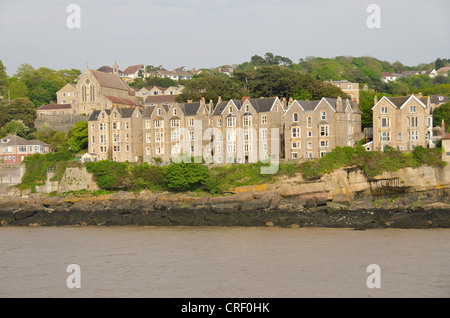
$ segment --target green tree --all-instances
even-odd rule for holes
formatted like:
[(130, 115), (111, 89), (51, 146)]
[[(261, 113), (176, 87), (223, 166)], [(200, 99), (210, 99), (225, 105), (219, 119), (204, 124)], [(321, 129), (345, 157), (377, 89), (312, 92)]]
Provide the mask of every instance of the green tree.
[(35, 105), (29, 100), (25, 98), (17, 98), (10, 102), (4, 102), (0, 104), (0, 127), (4, 126), (7, 123), (12, 120), (22, 120), (25, 125), (31, 129), (35, 128), (34, 127), (34, 122), (36, 118), (36, 112)]
[(433, 118), (434, 126), (440, 126), (442, 122), (443, 119), (445, 124), (446, 130), (448, 132), (450, 132), (450, 102), (441, 105), (437, 108), (434, 109), (433, 114)]
[(22, 120), (11, 120), (11, 121), (5, 124), (0, 130), (0, 135), (2, 138), (10, 134), (15, 134), (21, 137), (26, 138), (30, 130), (29, 127), (26, 126)]
[(444, 61), (440, 58), (437, 58), (435, 62), (435, 69), (437, 70), (445, 66), (445, 65)]
[(71, 150), (75, 153), (77, 153), (83, 150), (87, 149), (89, 140), (88, 139), (88, 122), (86, 121), (78, 121), (74, 126), (69, 132), (68, 135), (68, 144)]
[(18, 78), (10, 78), (11, 82), (7, 85), (5, 91), (5, 95), (11, 100), (13, 100), (17, 98), (27, 98), (28, 94), (28, 89), (27, 85), (22, 81), (16, 79)]
[(3, 64), (1, 60), (0, 61), (0, 93), (1, 95), (4, 85), (6, 85), (7, 79), (8, 81), (8, 76), (6, 72), (6, 68)]

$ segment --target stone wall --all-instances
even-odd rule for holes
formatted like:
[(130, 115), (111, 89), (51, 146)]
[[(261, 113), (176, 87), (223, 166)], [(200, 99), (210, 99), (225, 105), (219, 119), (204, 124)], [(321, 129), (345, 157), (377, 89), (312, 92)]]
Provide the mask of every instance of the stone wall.
[(0, 164), (0, 196), (8, 195), (14, 192), (10, 187), (19, 184), (23, 175), (25, 172), (25, 165), (21, 164)]
[(85, 167), (68, 167), (62, 179), (59, 183), (58, 191), (62, 193), (73, 191), (86, 190), (91, 191), (98, 190), (98, 187), (96, 183), (93, 178), (93, 175), (88, 172)]

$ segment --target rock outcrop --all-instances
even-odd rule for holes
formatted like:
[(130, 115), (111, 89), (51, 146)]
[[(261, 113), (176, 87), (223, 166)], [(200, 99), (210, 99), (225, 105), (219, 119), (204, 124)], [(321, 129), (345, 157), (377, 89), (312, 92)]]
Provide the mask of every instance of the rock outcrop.
[(416, 169), (405, 169), (397, 172), (385, 173), (373, 179), (366, 178), (362, 172), (353, 168), (340, 169), (317, 180), (306, 180), (300, 175), (280, 178), (276, 183), (235, 188), (235, 194), (224, 196), (210, 196), (185, 193), (180, 194), (143, 191), (137, 194), (126, 192), (122, 192), (96, 197), (76, 197), (72, 195), (52, 197), (33, 195), (16, 198), (0, 198), (0, 225), (5, 226), (24, 226), (95, 225), (212, 226), (269, 226), (292, 227), (348, 227), (358, 229), (395, 227), (396, 228), (419, 228), (450, 227), (450, 167), (441, 168), (421, 167)]

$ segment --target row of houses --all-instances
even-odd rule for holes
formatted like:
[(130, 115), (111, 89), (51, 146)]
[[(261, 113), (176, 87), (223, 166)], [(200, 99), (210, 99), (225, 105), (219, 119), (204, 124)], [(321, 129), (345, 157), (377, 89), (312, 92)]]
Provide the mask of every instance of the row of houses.
[(211, 100), (208, 104), (204, 99), (195, 103), (181, 103), (173, 102), (167, 105), (127, 108), (114, 108), (94, 111), (88, 120), (89, 134), (89, 154), (85, 156), (85, 160), (106, 160), (137, 162), (152, 162), (159, 158), (164, 163), (169, 163), (172, 158), (185, 154), (189, 156), (208, 158), (209, 162), (220, 164), (227, 163), (245, 163), (274, 158), (286, 158), (294, 160), (302, 158), (315, 158), (323, 156), (337, 146), (353, 146), (362, 138), (361, 127), (361, 113), (356, 104), (349, 100), (326, 98), (315, 101), (281, 100), (277, 98), (267, 98), (253, 99), (245, 96), (242, 100), (219, 101), (214, 105)]
[(433, 69), (428, 70), (412, 71), (404, 71), (400, 73), (396, 73), (384, 72), (382, 74), (382, 81), (386, 83), (390, 82), (390, 81), (394, 82), (398, 80), (396, 79), (403, 78), (408, 78), (414, 75), (427, 75), (431, 78), (435, 78), (436, 76), (441, 75), (447, 77), (450, 70), (450, 67), (446, 66), (448, 67), (442, 67), (437, 70)]

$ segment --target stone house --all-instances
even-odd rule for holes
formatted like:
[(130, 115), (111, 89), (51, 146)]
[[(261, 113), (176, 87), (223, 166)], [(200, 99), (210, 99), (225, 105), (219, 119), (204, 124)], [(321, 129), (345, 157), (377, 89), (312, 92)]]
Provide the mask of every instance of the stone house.
[(373, 108), (373, 149), (379, 149), (383, 150), (388, 145), (399, 150), (411, 151), (416, 146), (420, 145), (424, 147), (428, 147), (432, 136), (433, 120), (428, 107), (428, 98), (412, 95), (404, 97), (383, 97), (379, 102), (375, 96), (375, 104)]
[(93, 156), (97, 155), (98, 160), (105, 160), (107, 159), (120, 162), (142, 162), (142, 150), (143, 134), (142, 130), (143, 110), (137, 107), (129, 108), (119, 108), (115, 107), (111, 109), (94, 110), (89, 118), (88, 123), (89, 144), (88, 148), (88, 152)]
[(76, 85), (72, 84), (73, 83), (68, 83), (57, 92), (57, 104), (71, 104), (75, 103), (76, 97)]
[(329, 98), (323, 98), (320, 100), (311, 101), (303, 100), (295, 100), (291, 103), (284, 115), (284, 136), (285, 158), (289, 160), (296, 160), (302, 158), (319, 158), (330, 152), (337, 146), (353, 146), (362, 138), (361, 125), (361, 112), (356, 104), (348, 99), (344, 100), (339, 97), (337, 99)]

